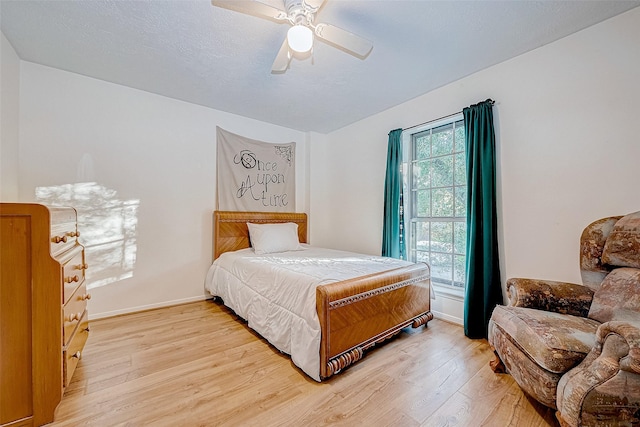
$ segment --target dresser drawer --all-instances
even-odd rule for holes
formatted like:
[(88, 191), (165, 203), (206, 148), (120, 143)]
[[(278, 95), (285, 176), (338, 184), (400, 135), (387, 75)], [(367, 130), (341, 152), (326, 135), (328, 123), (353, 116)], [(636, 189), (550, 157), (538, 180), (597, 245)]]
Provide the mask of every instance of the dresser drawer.
[(82, 245), (77, 245), (68, 252), (61, 255), (59, 260), (62, 262), (63, 268), (63, 294), (62, 303), (65, 304), (73, 294), (78, 286), (84, 282), (85, 278), (85, 272), (88, 267), (85, 263), (84, 253), (84, 249)]
[(49, 206), (48, 209), (50, 217), (50, 224), (53, 225), (64, 223), (77, 223), (77, 214), (75, 209), (71, 207), (53, 207)]
[(68, 345), (63, 348), (63, 387), (65, 387), (69, 384), (79, 360), (82, 356), (82, 352), (89, 334), (89, 324), (87, 311), (85, 310), (76, 330), (74, 332)]
[(84, 281), (76, 290), (64, 306), (63, 311), (63, 345), (68, 344), (73, 335), (73, 333), (77, 326), (81, 321), (86, 309), (87, 301), (90, 297), (86, 290), (86, 283)]
[(50, 239), (50, 249), (51, 255), (55, 257), (76, 245), (78, 234), (76, 222), (68, 222), (66, 223), (52, 224), (50, 231), (51, 232)]

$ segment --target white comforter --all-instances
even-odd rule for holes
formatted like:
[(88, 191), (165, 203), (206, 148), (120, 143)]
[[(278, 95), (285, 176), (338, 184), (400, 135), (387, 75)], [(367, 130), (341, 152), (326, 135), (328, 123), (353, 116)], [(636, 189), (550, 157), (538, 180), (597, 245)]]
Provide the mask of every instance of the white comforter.
[(316, 286), (344, 280), (409, 265), (409, 262), (391, 258), (364, 255), (303, 245), (304, 250), (257, 256), (251, 248), (222, 254), (211, 266), (206, 276), (205, 287), (212, 295), (221, 297), (225, 304), (248, 322), (248, 326), (255, 330), (281, 351), (291, 355), (293, 363), (316, 381), (320, 381), (319, 350), (321, 333), (316, 308)]

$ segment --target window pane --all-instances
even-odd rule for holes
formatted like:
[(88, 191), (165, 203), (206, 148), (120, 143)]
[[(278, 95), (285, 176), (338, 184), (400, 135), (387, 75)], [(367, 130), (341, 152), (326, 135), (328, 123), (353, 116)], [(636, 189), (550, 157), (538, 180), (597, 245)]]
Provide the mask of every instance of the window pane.
[(434, 187), (449, 186), (453, 185), (453, 156), (448, 156), (444, 157), (433, 158), (430, 164), (431, 176), (431, 185)]
[(464, 255), (466, 252), (466, 222), (454, 222), (454, 253)]
[(454, 135), (452, 125), (447, 125), (445, 126), (439, 127), (433, 130), (432, 143), (432, 156), (451, 154), (453, 150), (454, 143), (453, 139)]
[(431, 253), (430, 261), (431, 272), (431, 276), (434, 281), (449, 285), (451, 285), (452, 277), (452, 255), (446, 254)]
[(456, 255), (454, 257), (454, 286), (463, 287), (465, 286), (466, 277), (465, 268), (466, 256)]
[(415, 209), (414, 216), (417, 217), (431, 217), (430, 198), (431, 190), (419, 190), (414, 192), (414, 205)]
[(414, 145), (415, 157), (417, 159), (424, 159), (430, 157), (430, 143), (431, 137), (429, 133), (425, 133), (415, 138), (415, 147)]
[(409, 225), (410, 229), (410, 233), (409, 238), (407, 242), (409, 250), (410, 250), (412, 254), (415, 250), (416, 248), (416, 237), (415, 239), (416, 233), (416, 223), (412, 221)]
[(462, 151), (463, 153), (465, 150), (465, 138), (464, 125), (463, 121), (460, 121), (455, 123), (456, 128), (455, 131), (455, 151), (458, 152)]
[(455, 155), (454, 162), (455, 166), (454, 167), (454, 177), (455, 175), (454, 184), (457, 185), (466, 185), (466, 159), (464, 153), (460, 153)]
[(454, 188), (455, 194), (455, 217), (466, 217), (466, 186), (460, 186)]
[(415, 228), (415, 234), (414, 232), (415, 237), (416, 247), (419, 250), (429, 250), (429, 222), (419, 222), (414, 224)]
[(432, 217), (454, 217), (454, 205), (453, 188), (442, 188), (438, 189), (433, 189), (433, 208)]
[(413, 170), (413, 178), (412, 185), (416, 188), (424, 188), (428, 187), (430, 183), (429, 176), (429, 161), (419, 161), (413, 163), (412, 172)]
[(416, 262), (425, 262), (429, 264), (430, 263), (429, 258), (428, 252), (418, 251), (416, 253)]
[(431, 251), (451, 253), (453, 246), (452, 242), (453, 240), (453, 228), (451, 222), (431, 222), (431, 232), (430, 247)]

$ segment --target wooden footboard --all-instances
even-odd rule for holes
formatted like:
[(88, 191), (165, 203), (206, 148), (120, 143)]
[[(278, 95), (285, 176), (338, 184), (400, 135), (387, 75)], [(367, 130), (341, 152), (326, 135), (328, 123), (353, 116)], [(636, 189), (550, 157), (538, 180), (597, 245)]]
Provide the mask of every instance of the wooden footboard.
[(316, 293), (316, 303), (322, 334), (320, 353), (320, 374), (323, 379), (329, 377), (362, 358), (365, 350), (399, 333), (401, 329), (410, 325), (417, 327), (425, 324), (433, 318), (430, 308), (430, 274), (428, 265), (420, 263), (410, 266), (345, 281), (319, 286)]

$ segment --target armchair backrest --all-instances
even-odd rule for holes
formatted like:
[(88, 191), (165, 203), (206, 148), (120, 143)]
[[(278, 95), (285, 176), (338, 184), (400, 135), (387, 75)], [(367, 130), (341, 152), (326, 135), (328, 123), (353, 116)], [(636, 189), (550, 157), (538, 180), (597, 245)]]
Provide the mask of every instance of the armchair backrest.
[(587, 226), (582, 233), (580, 240), (580, 265), (582, 281), (584, 285), (589, 287), (594, 290), (598, 289), (604, 278), (613, 268), (602, 261), (603, 248), (616, 222), (622, 218), (622, 216), (614, 216), (605, 218), (595, 221)]
[(585, 228), (582, 234), (580, 244), (580, 264), (583, 284), (596, 291), (610, 271), (622, 267), (640, 269), (640, 211), (623, 216), (610, 217), (601, 219), (592, 223)]

